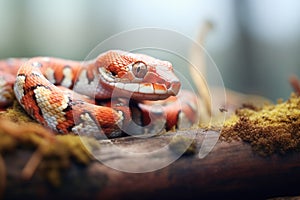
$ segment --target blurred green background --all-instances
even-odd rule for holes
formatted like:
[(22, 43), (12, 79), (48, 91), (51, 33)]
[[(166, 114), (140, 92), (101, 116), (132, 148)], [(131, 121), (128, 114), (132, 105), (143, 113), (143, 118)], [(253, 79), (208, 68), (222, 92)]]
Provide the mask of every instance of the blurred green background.
[(15, 57), (26, 57), (42, 55), (55, 56), (72, 59), (84, 59), (89, 52), (100, 42), (117, 33), (135, 28), (146, 27), (154, 27), (170, 29), (181, 33), (192, 38), (196, 37), (200, 26), (207, 20), (213, 21), (214, 29), (208, 35), (205, 42), (205, 47), (219, 68), (226, 87), (233, 89), (240, 92), (262, 95), (275, 100), (279, 98), (287, 98), (292, 90), (288, 82), (288, 77), (292, 74), (300, 75), (300, 1), (296, 0), (221, 0), (154, 0), (150, 1), (130, 0), (110, 0), (104, 1), (84, 0), (0, 0), (0, 58)]

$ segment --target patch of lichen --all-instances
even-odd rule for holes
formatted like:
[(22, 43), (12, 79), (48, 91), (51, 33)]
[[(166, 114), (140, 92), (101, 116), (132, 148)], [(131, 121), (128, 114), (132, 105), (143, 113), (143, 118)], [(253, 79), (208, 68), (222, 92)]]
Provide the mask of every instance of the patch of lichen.
[(30, 118), (16, 102), (12, 107), (0, 113), (0, 154), (5, 155), (4, 152), (13, 151), (19, 149), (28, 149), (33, 152), (26, 166), (28, 166), (26, 170), (24, 169), (22, 173), (25, 178), (29, 178), (34, 174), (30, 174), (36, 170), (34, 166), (36, 165), (37, 169), (40, 169), (42, 173), (52, 185), (56, 186), (60, 185), (60, 174), (61, 170), (68, 168), (73, 161), (86, 165), (92, 160), (90, 153), (92, 149), (99, 148), (99, 144), (95, 139), (86, 137), (81, 137), (72, 134), (66, 135), (56, 135), (49, 130), (43, 127)]
[(237, 110), (235, 114), (229, 119), (225, 121), (221, 135), (221, 139), (226, 141), (237, 140), (242, 140), (250, 143), (255, 151), (262, 155), (269, 155), (273, 153), (278, 153), (283, 154), (292, 151), (300, 151), (300, 98), (293, 93), (288, 100), (284, 102), (280, 101), (276, 105), (271, 104), (263, 106), (262, 108), (258, 108), (248, 105), (243, 108)]

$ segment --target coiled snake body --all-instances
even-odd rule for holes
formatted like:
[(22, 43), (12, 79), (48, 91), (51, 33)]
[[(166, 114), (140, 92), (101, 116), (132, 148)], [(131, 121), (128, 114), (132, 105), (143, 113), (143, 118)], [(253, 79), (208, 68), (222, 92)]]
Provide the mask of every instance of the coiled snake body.
[[(0, 62), (0, 107), (6, 107), (12, 100), (12, 92), (27, 113), (40, 123), (59, 133), (67, 133), (72, 132), (90, 135), (102, 134), (108, 137), (116, 137), (124, 134), (124, 129), (129, 134), (130, 130), (123, 127), (129, 127), (132, 122), (132, 115), (135, 122), (143, 126), (149, 124), (153, 115), (163, 115), (166, 119), (163, 127), (169, 129), (175, 126), (190, 126), (196, 122), (197, 114), (197, 101), (195, 96), (182, 90), (179, 94), (181, 83), (175, 75), (171, 63), (140, 54), (135, 54), (116, 50), (103, 53), (94, 60), (86, 62), (79, 62), (47, 57), (37, 57), (26, 60), (22, 59), (11, 59)], [(153, 105), (157, 106), (153, 109)]]

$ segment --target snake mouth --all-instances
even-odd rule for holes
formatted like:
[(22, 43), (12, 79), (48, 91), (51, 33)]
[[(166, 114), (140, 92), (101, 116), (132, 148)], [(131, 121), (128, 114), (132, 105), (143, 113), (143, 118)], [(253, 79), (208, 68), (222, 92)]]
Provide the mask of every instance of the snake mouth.
[(152, 83), (116, 83), (114, 88), (118, 93), (122, 94), (129, 95), (133, 98), (137, 98), (140, 100), (160, 100), (168, 98), (169, 96), (173, 96), (177, 94), (179, 90), (180, 86), (176, 85), (176, 84), (169, 88), (166, 88), (166, 86), (162, 84)]
[(106, 72), (105, 68), (99, 68), (101, 85), (102, 83), (105, 87), (107, 89), (123, 97), (129, 97), (134, 99), (145, 100), (153, 100), (155, 99), (160, 100), (168, 98), (170, 96), (175, 96), (179, 92), (181, 84), (180, 84), (179, 80), (172, 81), (167, 84), (163, 83), (144, 82), (144, 79), (132, 81), (116, 78), (111, 74)]

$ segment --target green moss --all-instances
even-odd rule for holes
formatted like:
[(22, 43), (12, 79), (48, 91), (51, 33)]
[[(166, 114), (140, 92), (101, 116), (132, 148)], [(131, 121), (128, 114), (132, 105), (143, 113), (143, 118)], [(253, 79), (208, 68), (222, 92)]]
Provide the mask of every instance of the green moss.
[(293, 93), (290, 98), (286, 102), (279, 101), (274, 105), (266, 105), (261, 108), (256, 108), (253, 106), (243, 108), (236, 111), (236, 114), (226, 121), (221, 134), (221, 139), (227, 141), (234, 139), (240, 139), (251, 144), (255, 151), (262, 155), (269, 155), (273, 153), (280, 153), (282, 154), (291, 151), (300, 151), (300, 98)]
[(17, 101), (14, 101), (13, 105), (5, 111), (0, 112), (0, 119), (6, 119), (15, 122), (19, 123), (24, 122), (36, 122), (29, 116), (28, 116), (24, 110)]
[[(86, 165), (90, 163), (92, 159), (90, 152), (93, 148), (99, 148), (99, 143), (94, 138), (82, 137), (73, 134), (65, 135), (55, 135), (49, 130), (43, 127), (30, 118), (16, 102), (12, 107), (0, 113), (0, 154), (4, 155), (3, 152), (11, 151), (19, 149), (29, 149), (33, 151), (33, 156), (37, 156), (37, 158), (29, 160), (29, 162), (34, 162), (30, 160), (37, 160), (41, 163), (37, 163), (37, 164), (46, 178), (53, 186), (60, 186), (60, 171), (69, 167), (73, 161)], [(30, 168), (25, 177), (31, 176)], [(28, 166), (35, 166), (36, 163), (27, 163)], [(35, 168), (31, 168), (34, 172)]]

